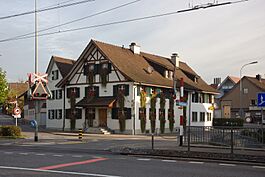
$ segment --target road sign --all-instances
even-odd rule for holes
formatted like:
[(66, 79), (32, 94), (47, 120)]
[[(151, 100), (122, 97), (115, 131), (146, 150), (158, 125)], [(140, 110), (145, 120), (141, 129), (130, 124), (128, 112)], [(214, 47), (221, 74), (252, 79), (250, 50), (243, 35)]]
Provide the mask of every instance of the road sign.
[(21, 114), (21, 109), (19, 107), (15, 107), (13, 111), (14, 115), (17, 116)]
[(265, 92), (261, 93), (258, 93), (258, 102), (257, 106), (260, 107), (265, 107)]
[(37, 126), (37, 121), (36, 120), (32, 120), (28, 123), (30, 123), (30, 125), (32, 128), (36, 128)]

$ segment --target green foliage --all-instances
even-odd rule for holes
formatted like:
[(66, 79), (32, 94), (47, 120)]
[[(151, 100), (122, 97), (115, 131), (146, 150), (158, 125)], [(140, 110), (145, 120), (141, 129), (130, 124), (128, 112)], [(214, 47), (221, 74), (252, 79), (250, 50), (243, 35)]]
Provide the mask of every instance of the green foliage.
[(3, 68), (0, 68), (0, 105), (2, 105), (5, 101), (7, 99), (8, 93), (8, 86), (6, 78), (6, 72), (1, 69)]
[(244, 122), (244, 120), (239, 118), (215, 118), (217, 119), (213, 119), (213, 126), (238, 126), (242, 127)]
[(20, 127), (15, 126), (11, 125), (12, 126), (2, 126), (0, 129), (0, 135), (2, 136), (17, 137), (21, 136), (21, 131)]

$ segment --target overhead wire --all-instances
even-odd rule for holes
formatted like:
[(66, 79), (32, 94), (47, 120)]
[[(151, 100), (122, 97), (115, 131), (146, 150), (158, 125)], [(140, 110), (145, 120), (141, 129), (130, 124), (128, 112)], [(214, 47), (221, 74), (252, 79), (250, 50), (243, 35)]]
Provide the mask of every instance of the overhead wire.
[[(73, 20), (63, 23), (62, 23), (58, 25), (52, 26), (44, 29), (38, 30), (38, 33), (50, 30), (55, 28), (64, 26), (77, 22), (84, 20), (88, 18), (94, 17), (105, 13), (110, 12), (114, 10), (121, 9), (119, 8), (125, 7), (138, 2), (142, 0), (136, 0), (126, 3), (123, 4), (118, 6), (101, 11), (95, 13), (84, 17)], [(22, 35), (20, 35), (9, 38), (1, 40), (0, 41), (1, 42), (3, 42), (13, 40), (19, 39), (33, 34), (36, 32), (29, 32), (31, 33), (27, 33)], [(58, 30), (57, 32), (59, 32)]]
[[(135, 18), (123, 20), (100, 24), (87, 26), (85, 27), (73, 28), (71, 29), (54, 32), (52, 32), (40, 34), (37, 36), (46, 36), (61, 33), (65, 33), (70, 32), (83, 30), (88, 29), (101, 27), (119, 24), (132, 22), (137, 21), (145, 20), (155, 18), (173, 15), (181, 13), (203, 9), (216, 7), (221, 6), (228, 5), (236, 3), (248, 1), (249, 0), (240, 0), (236, 1), (232, 1), (215, 4), (208, 4), (198, 5), (191, 8), (185, 9), (180, 10), (171, 12), (158, 14), (154, 15), (147, 16)], [(4, 40), (0, 40), (0, 43), (10, 41), (17, 40), (26, 39), (34, 37), (34, 35), (30, 35), (32, 36), (27, 36), (19, 38), (9, 39)]]
[[(36, 11), (37, 13), (41, 12), (48, 11), (60, 8), (64, 8), (67, 7), (81, 4), (91, 2), (96, 0), (83, 0), (81, 1), (80, 1), (72, 3), (56, 6), (49, 7), (37, 10)], [(12, 18), (25, 15), (32, 14), (36, 12), (33, 10), (31, 11), (24, 12), (22, 13), (16, 14), (5, 16), (0, 17), (0, 20), (11, 18)]]

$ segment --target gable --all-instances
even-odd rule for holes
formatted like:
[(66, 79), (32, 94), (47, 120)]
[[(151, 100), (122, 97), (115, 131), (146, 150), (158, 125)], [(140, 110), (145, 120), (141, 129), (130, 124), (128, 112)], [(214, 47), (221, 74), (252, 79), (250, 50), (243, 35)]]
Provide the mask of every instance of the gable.
[[(71, 84), (92, 84), (101, 83), (101, 79), (100, 75), (106, 65), (108, 72), (108, 81), (106, 82), (115, 82), (128, 81), (128, 79), (113, 65), (112, 61), (107, 58), (102, 51), (100, 51), (98, 47), (91, 42), (90, 42), (89, 46), (86, 48), (82, 55), (78, 60), (76, 65), (74, 66), (74, 70), (72, 70), (71, 74), (68, 78), (68, 83)], [(93, 81), (90, 81), (89, 71), (92, 76), (91, 75)], [(91, 68), (92, 74), (90, 71)], [(94, 83), (89, 83), (92, 82)]]

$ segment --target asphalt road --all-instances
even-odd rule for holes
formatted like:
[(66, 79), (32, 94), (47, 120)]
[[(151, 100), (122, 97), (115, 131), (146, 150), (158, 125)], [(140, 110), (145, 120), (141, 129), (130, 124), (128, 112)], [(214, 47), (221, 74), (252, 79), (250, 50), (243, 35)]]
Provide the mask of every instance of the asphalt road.
[(128, 156), (124, 156), (99, 149), (85, 149), (84, 144), (75, 143), (64, 145), (65, 144), (47, 145), (38, 145), (34, 144), (30, 145), (12, 145), (4, 144), (0, 145), (0, 176), (10, 177), (39, 176), (39, 177), (46, 176), (62, 176), (69, 177), (67, 176), (120, 177), (186, 177), (207, 177), (211, 176), (218, 177), (264, 177), (265, 170), (265, 166), (251, 166), (228, 163), (212, 163), (196, 161), (167, 160), (147, 158)]
[[(40, 142), (36, 143), (29, 139), (22, 143), (14, 143), (14, 140), (6, 140), (0, 139), (0, 177), (47, 177), (45, 176), (54, 177), (86, 176), (97, 177), (183, 177), (264, 177), (265, 171), (265, 165), (245, 165), (229, 163), (196, 161), (188, 160), (167, 160), (143, 157), (125, 156), (113, 153), (105, 150), (114, 147), (120, 147), (128, 144), (132, 144), (137, 146), (150, 144), (149, 139), (140, 141), (135, 139), (125, 140), (122, 138), (108, 139), (99, 137), (86, 139), (85, 143), (75, 140), (71, 137), (57, 136), (45, 133), (40, 133)], [(8, 124), (8, 117), (1, 120)], [(28, 135), (32, 136), (32, 131)]]

